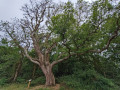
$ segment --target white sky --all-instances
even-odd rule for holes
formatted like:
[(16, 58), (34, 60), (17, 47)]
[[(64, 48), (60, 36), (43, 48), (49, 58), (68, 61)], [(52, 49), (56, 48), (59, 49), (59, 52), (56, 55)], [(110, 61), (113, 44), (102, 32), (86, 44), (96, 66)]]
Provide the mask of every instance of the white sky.
[[(8, 21), (12, 19), (10, 18), (16, 18), (14, 17), (18, 18), (22, 18), (22, 11), (20, 10), (23, 5), (28, 2), (30, 1), (28, 0), (0, 0), (0, 20), (8, 20)], [(67, 0), (53, 0), (53, 1), (58, 3), (60, 1), (65, 2), (69, 1)], [(78, 2), (76, 1), (78, 0), (70, 0), (71, 1), (74, 3)], [(85, 0), (88, 1), (92, 1), (90, 0)]]

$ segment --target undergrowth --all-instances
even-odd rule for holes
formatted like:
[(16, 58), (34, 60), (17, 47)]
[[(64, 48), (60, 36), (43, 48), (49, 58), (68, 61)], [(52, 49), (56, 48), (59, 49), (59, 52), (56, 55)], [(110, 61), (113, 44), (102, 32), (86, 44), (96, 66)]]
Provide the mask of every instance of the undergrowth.
[(78, 72), (75, 72), (74, 74), (66, 76), (60, 77), (60, 82), (61, 82), (70, 87), (74, 89), (75, 90), (119, 90), (119, 87), (115, 84), (114, 83), (112, 80), (106, 78), (99, 74), (94, 70), (88, 70), (82, 71), (82, 70)]

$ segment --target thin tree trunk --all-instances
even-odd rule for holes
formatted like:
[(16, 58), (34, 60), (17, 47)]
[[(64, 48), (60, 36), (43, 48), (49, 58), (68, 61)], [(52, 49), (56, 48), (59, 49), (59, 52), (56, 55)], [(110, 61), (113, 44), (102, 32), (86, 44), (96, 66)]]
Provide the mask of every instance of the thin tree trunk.
[(16, 81), (18, 75), (20, 71), (22, 65), (22, 61), (21, 60), (18, 64), (17, 68), (14, 75), (13, 81)]
[(106, 79), (106, 72), (104, 72), (104, 76)]
[(32, 78), (34, 78), (36, 70), (36, 65), (34, 65), (33, 69)]

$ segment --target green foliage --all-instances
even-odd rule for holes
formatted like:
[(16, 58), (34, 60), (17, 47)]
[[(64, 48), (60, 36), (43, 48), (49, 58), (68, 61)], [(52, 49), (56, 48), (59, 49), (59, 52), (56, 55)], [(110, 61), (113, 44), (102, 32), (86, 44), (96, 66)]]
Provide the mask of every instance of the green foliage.
[(59, 90), (66, 90), (64, 86), (63, 88), (62, 85)]
[[(27, 80), (32, 78), (32, 76), (33, 68), (34, 64), (30, 62), (26, 57), (23, 62), (25, 64), (23, 64), (21, 69), (22, 69), (20, 73), (21, 78), (23, 78)], [(26, 67), (27, 67), (27, 68), (26, 69)]]
[[(39, 67), (39, 66), (29, 61), (29, 59), (25, 58), (24, 57), (23, 63), (20, 74), (19, 75), (20, 77), (26, 80), (33, 79), (43, 76), (43, 72), (42, 71)], [(30, 52), (31, 56), (32, 54), (34, 58), (35, 55), (33, 53), (35, 52)], [(27, 68), (26, 69), (26, 67), (27, 67)]]
[(41, 76), (42, 77), (36, 78), (36, 79), (31, 81), (31, 86), (42, 84), (42, 86), (45, 82), (45, 77)]
[(0, 47), (0, 75), (1, 79), (3, 79), (3, 80), (0, 81), (4, 82), (4, 80), (5, 80), (6, 83), (6, 80), (4, 78), (5, 76), (7, 78), (8, 82), (12, 80), (11, 79), (13, 76), (15, 72), (17, 63), (18, 63), (21, 57), (19, 51), (19, 49), (15, 47), (1, 46)]
[(8, 84), (8, 79), (7, 81), (6, 77), (2, 77), (0, 80), (0, 86), (2, 86), (6, 84), (7, 82)]
[(61, 40), (63, 40), (69, 37), (67, 36), (71, 34), (72, 34), (73, 30), (74, 26), (75, 28), (75, 23), (76, 21), (74, 17), (74, 10), (73, 6), (71, 2), (67, 2), (64, 7), (63, 12), (62, 14), (58, 14), (58, 15), (52, 17), (51, 20), (50, 24), (49, 29), (55, 32), (55, 34), (58, 34), (59, 35)]
[(110, 79), (105, 78), (99, 74), (94, 70), (84, 70), (86, 71), (81, 71), (77, 72), (72, 75), (66, 76), (61, 77), (60, 80), (68, 86), (72, 88), (76, 88), (74, 89), (79, 90), (83, 89), (84, 90), (84, 89), (87, 90), (85, 89), (90, 90), (109, 90), (118, 89), (118, 85), (117, 87)]
[(30, 90), (28, 89), (27, 88), (27, 84), (18, 84), (14, 83), (12, 84), (8, 84), (1, 87), (0, 86), (0, 90)]
[[(100, 0), (92, 3), (91, 9), (89, 9), (89, 18), (84, 18), (83, 17), (84, 21), (80, 20), (78, 20), (82, 22), (78, 22), (76, 16), (78, 17), (80, 16), (76, 14), (77, 10), (76, 9), (71, 2), (68, 2), (64, 4), (62, 8), (62, 12), (59, 12), (59, 14), (52, 16), (50, 19), (47, 30), (48, 29), (50, 30), (51, 34), (50, 32), (51, 35), (49, 39), (45, 41), (48, 35), (49, 37), (49, 32), (46, 34), (42, 33), (37, 36), (37, 32), (35, 33), (35, 37), (40, 37), (35, 40), (37, 41), (39, 40), (39, 44), (37, 45), (41, 45), (42, 51), (41, 49), (42, 54), (48, 47), (53, 45), (53, 43), (57, 43), (56, 47), (51, 50), (53, 51), (50, 51), (50, 62), (52, 62), (57, 59), (58, 59), (59, 55), (63, 53), (63, 55), (59, 59), (63, 58), (71, 53), (71, 54), (75, 52), (76, 56), (72, 56), (64, 62), (57, 65), (52, 69), (54, 73), (57, 78), (60, 77), (60, 79), (57, 79), (57, 82), (62, 82), (66, 84), (68, 86), (77, 90), (115, 90), (119, 89), (117, 85), (120, 85), (120, 81), (118, 81), (120, 78), (119, 73), (120, 75), (120, 69), (119, 71), (120, 63), (120, 45), (119, 40), (120, 42), (120, 37), (115, 38), (115, 40), (111, 42), (110, 47), (106, 52), (102, 53), (103, 55), (98, 54), (94, 53), (87, 53), (93, 50), (99, 50), (105, 47), (108, 41), (118, 27), (120, 23), (120, 21), (116, 21), (119, 19), (119, 9), (120, 3), (117, 5), (112, 5), (109, 0)], [(32, 86), (39, 84), (44, 84), (45, 82), (45, 77), (43, 77), (43, 74), (39, 67), (31, 62), (26, 58), (22, 58), (22, 60), (21, 60), (21, 56), (18, 48), (13, 46), (9, 46), (10, 42), (7, 41), (7, 39), (2, 39), (3, 46), (0, 46), (0, 85), (4, 85), (9, 82), (14, 75), (17, 65), (17, 64), (20, 60), (24, 63), (23, 64), (20, 72), (16, 82), (22, 83), (32, 78), (33, 79), (31, 83)], [(30, 50), (28, 54), (34, 58), (39, 58), (36, 54), (35, 49)], [(78, 11), (83, 9), (82, 6), (87, 5), (88, 4), (80, 3), (84, 0), (78, 0), (81, 5)], [(60, 90), (65, 90), (64, 87), (61, 87)], [(82, 12), (80, 13), (84, 13), (79, 17), (81, 18), (83, 14), (88, 14)], [(118, 31), (118, 35), (120, 34)], [(41, 40), (38, 39), (42, 38)], [(13, 44), (12, 40), (11, 43)], [(33, 20), (35, 19), (30, 19)], [(10, 32), (13, 33), (15, 32)], [(46, 43), (43, 42), (48, 42)]]
[(5, 38), (4, 37), (1, 41), (2, 44), (7, 45), (8, 43), (7, 39)]
[(17, 77), (17, 78), (16, 82), (19, 83), (24, 83), (26, 80), (20, 77)]
[[(104, 57), (97, 55), (86, 54), (85, 56), (81, 56), (78, 58), (73, 57), (69, 60), (71, 61), (68, 65), (67, 63), (66, 65), (67, 61), (61, 64), (62, 69), (61, 67), (62, 75), (64, 75), (60, 77), (60, 79), (56, 80), (74, 89), (75, 90), (119, 90), (119, 82), (116, 78), (116, 80), (112, 80), (104, 77), (104, 73), (100, 74), (102, 70), (103, 73), (104, 72), (108, 71), (109, 72), (114, 66), (107, 66), (109, 69), (103, 67), (107, 65), (107, 64), (110, 65), (111, 62), (109, 61), (110, 62), (106, 64), (106, 63), (102, 63), (102, 61), (104, 61), (108, 62)], [(69, 69), (73, 70), (72, 74), (71, 74), (66, 74), (67, 71), (67, 73), (71, 72), (69, 70)], [(112, 69), (112, 73), (113, 72), (116, 70), (118, 71), (117, 68), (113, 71)], [(71, 65), (73, 66), (68, 66)], [(65, 71), (66, 71), (66, 72), (63, 72)], [(119, 73), (117, 74), (119, 75)], [(119, 76), (117, 77), (119, 78)]]

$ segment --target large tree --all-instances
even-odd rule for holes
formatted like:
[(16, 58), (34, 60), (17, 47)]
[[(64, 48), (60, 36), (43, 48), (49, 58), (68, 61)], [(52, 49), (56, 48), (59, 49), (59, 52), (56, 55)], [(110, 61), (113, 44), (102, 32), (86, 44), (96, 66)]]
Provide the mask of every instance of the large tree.
[[(56, 4), (51, 1), (47, 0), (43, 0), (40, 2), (32, 2), (32, 0), (30, 0), (30, 5), (26, 4), (22, 8), (24, 15), (23, 19), (19, 20), (15, 20), (12, 22), (2, 22), (1, 29), (7, 33), (15, 44), (17, 46), (22, 50), (27, 58), (32, 62), (36, 64), (40, 67), (44, 74), (46, 78), (46, 84), (44, 85), (55, 85), (55, 79), (54, 75), (52, 71), (53, 66), (65, 60), (68, 60), (69, 57), (75, 55), (80, 55), (85, 54), (90, 52), (93, 53), (99, 53), (108, 48), (113, 39), (115, 39), (117, 35), (118, 36), (120, 28), (120, 22), (119, 18), (120, 18), (118, 10), (119, 10), (119, 6), (113, 6), (108, 0), (102, 1), (102, 0), (94, 2), (91, 7), (89, 4), (82, 0), (78, 0), (76, 9), (71, 2), (68, 2), (64, 4)], [(28, 52), (32, 49), (36, 50), (35, 51), (37, 56), (35, 57), (30, 56)], [(54, 58), (54, 60), (50, 61), (50, 58), (51, 54)]]

